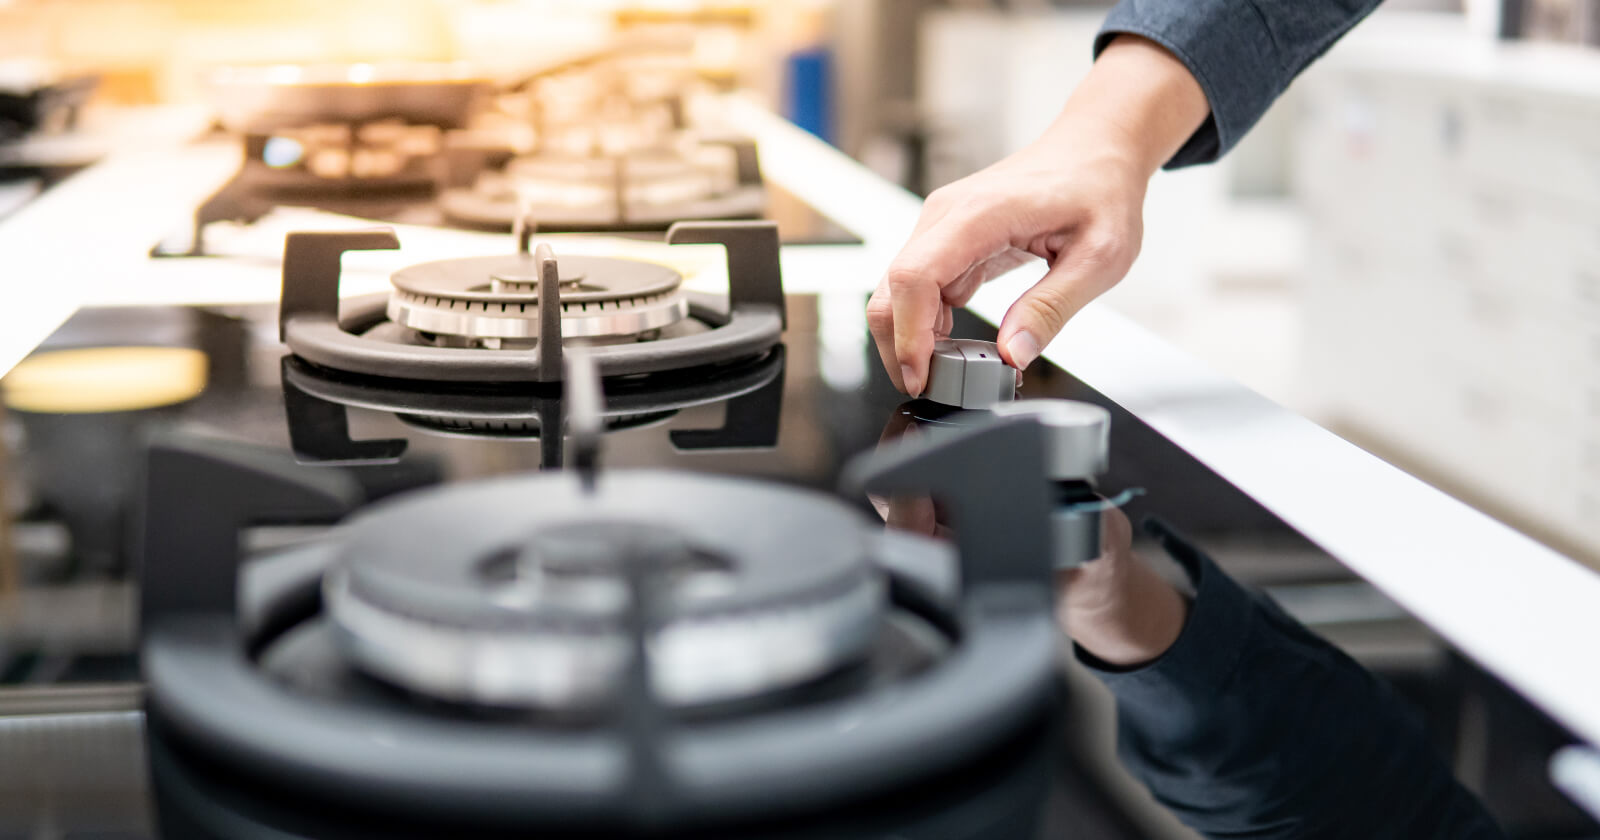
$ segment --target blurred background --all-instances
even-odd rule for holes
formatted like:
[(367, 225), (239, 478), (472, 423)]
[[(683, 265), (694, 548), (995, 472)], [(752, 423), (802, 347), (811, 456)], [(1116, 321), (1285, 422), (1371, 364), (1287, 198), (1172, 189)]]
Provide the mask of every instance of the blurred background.
[[(1218, 165), (1158, 176), (1149, 197), (1145, 248), (1132, 276), (1109, 297), (1112, 304), (1190, 352), (1371, 450), (1566, 550), (1600, 563), (1600, 373), (1600, 76), (1600, 2), (1591, 0), (1391, 0), (1303, 76), (1234, 153)], [(0, 143), (0, 217), (94, 154), (93, 144), (73, 143), (79, 102), (92, 101), (91, 122), (123, 106), (228, 102), (217, 81), (222, 65), (457, 63), (500, 81), (569, 59), (625, 31), (678, 39), (702, 81), (746, 90), (887, 178), (920, 194), (983, 167), (1029, 141), (1049, 121), (1090, 61), (1090, 40), (1109, 3), (773, 0), (769, 2), (563, 2), (559, 0), (228, 0), (0, 0), (0, 84), (13, 134), (36, 129), (30, 142)]]
[[(1105, 301), (1182, 349), (1388, 460), (1598, 569), (1600, 562), (1600, 224), (1600, 0), (1390, 0), (1301, 77), (1235, 151), (1219, 164), (1157, 175), (1147, 198), (1145, 247), (1130, 276)], [(529, 152), (516, 127), (537, 122), (546, 149), (625, 155), (689, 124), (697, 133), (681, 167), (636, 188), (673, 200), (685, 183), (748, 186), (735, 158), (709, 160), (717, 115), (680, 115), (652, 90), (590, 91), (557, 73), (623, 41), (677, 90), (745, 93), (905, 189), (921, 195), (1005, 157), (1041, 132), (1091, 63), (1090, 42), (1111, 3), (818, 0), (631, 2), (588, 0), (0, 0), (0, 222), (101, 157), (171, 123), (171, 113), (202, 113), (201, 133), (247, 139), (241, 183), (278, 190), (277, 171), (400, 194), (438, 176), (412, 165), (441, 148), (471, 153), (491, 133), (504, 159)], [(37, 479), (0, 486), (0, 684), (102, 683), (129, 678), (135, 599), (121, 554), (133, 464), (116, 460), (168, 407), (194, 399), (207, 373), (180, 356), (158, 375), (174, 389), (152, 402), (107, 405), (64, 408), (29, 391), (28, 368), (8, 376), (0, 426), (0, 472)], [(332, 129), (308, 120), (261, 124), (260, 87), (319, 81), (359, 86), (403, 79), (481, 86), (502, 100), (468, 125), (451, 113), (419, 115), (426, 128), (376, 124)], [(1357, 602), (1374, 607), (1383, 631), (1335, 639), (1387, 676), (1469, 672), (1472, 697), (1509, 695), (1441, 646), (1363, 587)], [(1516, 730), (1495, 739), (1461, 739), (1456, 765), (1510, 815), (1518, 837), (1579, 836), (1514, 783), (1542, 773), (1507, 760), (1494, 745), (1544, 739)], [(1230, 546), (1231, 572), (1272, 584), (1286, 555), (1303, 556), (1325, 577), (1335, 563), (1301, 542)], [(114, 316), (92, 332), (128, 330), (127, 343), (192, 344), (187, 321), (135, 323)], [(787, 241), (853, 242), (852, 234), (777, 213)], [(1490, 702), (1451, 704), (1439, 728), (1469, 733)], [(90, 581), (52, 595), (8, 598), (39, 579)], [(621, 98), (628, 112), (610, 135), (592, 107)], [(527, 120), (526, 100), (563, 103), (585, 119), (564, 124), (560, 106)], [(388, 221), (432, 222), (392, 215), (384, 206), (333, 209)], [(111, 427), (58, 419), (69, 411), (117, 416)], [(580, 203), (589, 193), (557, 185), (553, 197)], [(39, 470), (39, 451), (73, 467)], [(172, 248), (199, 252), (200, 210), (193, 238)], [(222, 202), (214, 221), (250, 210)], [(38, 513), (54, 508), (80, 512), (72, 521)], [(834, 315), (859, 342), (861, 322)]]

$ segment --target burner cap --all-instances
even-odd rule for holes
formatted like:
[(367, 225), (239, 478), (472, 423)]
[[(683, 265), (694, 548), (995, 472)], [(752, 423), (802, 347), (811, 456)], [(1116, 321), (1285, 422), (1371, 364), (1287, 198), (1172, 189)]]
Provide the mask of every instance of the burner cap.
[[(418, 332), (470, 340), (535, 339), (539, 336), (538, 258), (521, 252), (513, 255), (443, 260), (408, 267), (392, 275), (393, 291), (387, 313), (394, 322)], [(632, 336), (666, 327), (686, 317), (689, 305), (679, 289), (683, 277), (666, 266), (635, 260), (590, 256), (570, 256), (559, 259), (562, 336), (570, 338)]]
[[(473, 704), (545, 708), (586, 708), (615, 694), (630, 655), (631, 573), (644, 575), (653, 595), (650, 680), (663, 703), (686, 706), (751, 698), (822, 676), (865, 655), (881, 618), (885, 592), (868, 560), (868, 532), (854, 512), (829, 498), (747, 481), (654, 473), (606, 473), (591, 495), (567, 474), (510, 479), (431, 492), (375, 509), (355, 524), (340, 561), (325, 581), (325, 602), (345, 655), (371, 675), (430, 696)], [(756, 510), (785, 512), (781, 523), (750, 513)]]

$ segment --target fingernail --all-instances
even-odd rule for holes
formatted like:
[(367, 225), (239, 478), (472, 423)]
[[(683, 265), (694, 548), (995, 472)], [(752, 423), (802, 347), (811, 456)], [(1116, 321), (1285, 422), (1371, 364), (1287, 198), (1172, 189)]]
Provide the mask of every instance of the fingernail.
[(1019, 370), (1028, 366), (1040, 353), (1040, 344), (1026, 331), (1019, 331), (1008, 340), (1007, 349), (1013, 363)]
[(915, 385), (920, 384), (914, 381), (915, 373), (912, 366), (901, 364), (902, 381), (907, 393), (911, 396), (918, 396), (919, 393)]

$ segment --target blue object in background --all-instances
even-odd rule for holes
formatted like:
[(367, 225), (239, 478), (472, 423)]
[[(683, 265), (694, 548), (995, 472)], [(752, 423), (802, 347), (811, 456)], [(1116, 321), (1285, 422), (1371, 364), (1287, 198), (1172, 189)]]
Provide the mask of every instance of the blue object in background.
[(826, 141), (833, 142), (833, 116), (832, 55), (829, 49), (820, 46), (792, 53), (788, 59), (785, 90), (785, 116), (796, 125)]

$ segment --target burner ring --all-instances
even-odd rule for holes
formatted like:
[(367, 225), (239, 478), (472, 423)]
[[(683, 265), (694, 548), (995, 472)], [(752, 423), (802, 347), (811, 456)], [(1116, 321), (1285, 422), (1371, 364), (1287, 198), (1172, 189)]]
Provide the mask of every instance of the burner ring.
[[(386, 313), (393, 322), (421, 333), (478, 340), (526, 340), (539, 338), (538, 262), (532, 255), (521, 254), (506, 256), (435, 261), (396, 271)], [(559, 260), (562, 335), (571, 339), (637, 335), (666, 327), (688, 316), (688, 302), (679, 291), (682, 275), (662, 265), (625, 259), (575, 256)]]
[[(441, 260), (410, 266), (394, 273), (390, 279), (396, 291), (420, 297), (430, 297), (466, 304), (534, 304), (538, 303), (536, 258), (527, 254)], [(667, 266), (638, 260), (580, 255), (558, 257), (562, 303), (610, 303), (620, 300), (653, 297), (678, 291), (683, 276)], [(492, 285), (495, 278), (520, 283), (530, 283), (529, 291), (497, 291)]]
[[(498, 303), (466, 301), (444, 297), (416, 295), (398, 290), (391, 295), (387, 308), (388, 317), (397, 324), (419, 332), (476, 339), (534, 339), (539, 337), (538, 304), (507, 301)], [(634, 335), (666, 327), (688, 317), (688, 300), (680, 294), (667, 293), (646, 297), (627, 298), (593, 303), (561, 299), (562, 337), (587, 338)], [(506, 293), (506, 298), (525, 298), (529, 295)]]
[[(851, 510), (830, 500), (744, 481), (623, 472), (604, 476), (594, 496), (583, 492), (576, 477), (560, 475), (486, 482), (376, 509), (354, 528), (341, 558), (324, 581), (324, 600), (341, 648), (355, 666), (380, 679), (436, 698), (489, 706), (584, 709), (615, 695), (630, 656), (628, 587), (619, 571), (633, 557), (666, 578), (652, 582), (651, 682), (664, 704), (692, 706), (760, 696), (819, 677), (865, 654), (884, 611), (885, 584), (866, 562), (870, 544)], [(738, 512), (755, 506), (786, 511), (786, 528), (755, 527)], [(662, 499), (674, 500), (670, 525), (661, 516)]]

